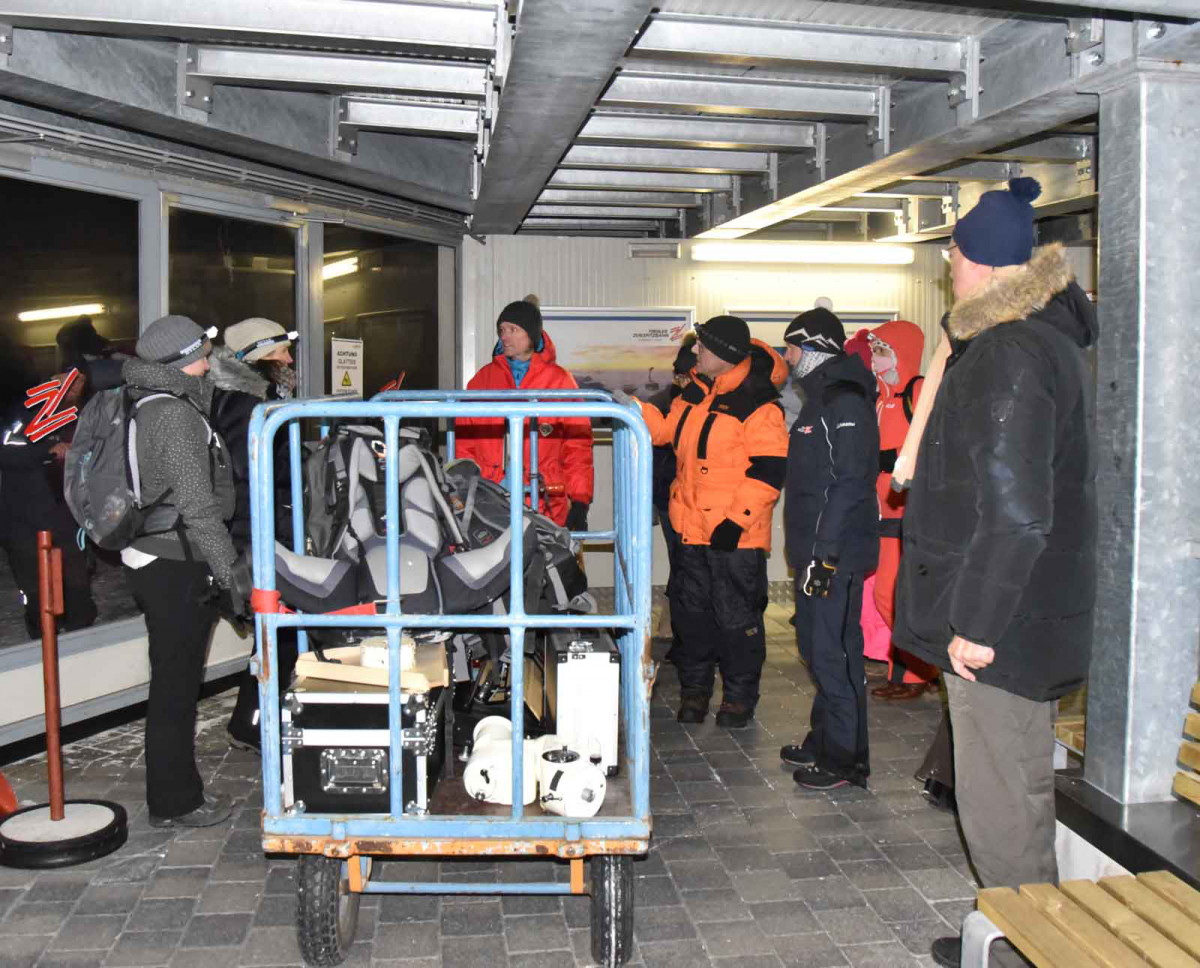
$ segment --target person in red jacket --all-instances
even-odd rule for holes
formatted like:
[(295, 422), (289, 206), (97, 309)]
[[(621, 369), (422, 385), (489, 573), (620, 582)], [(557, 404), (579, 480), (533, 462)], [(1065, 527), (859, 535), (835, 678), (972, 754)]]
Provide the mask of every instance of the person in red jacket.
[[(876, 487), (881, 519), (879, 564), (874, 579), (873, 604), (889, 630), (894, 626), (895, 585), (902, 551), (901, 521), (904, 513), (905, 495), (891, 489), (891, 472), (910, 425), (913, 410), (921, 389), (920, 365), (924, 347), (924, 335), (919, 326), (909, 321), (893, 320), (876, 327), (867, 334), (879, 393), (877, 405), (880, 433), (880, 470)], [(889, 700), (915, 699), (937, 681), (938, 669), (897, 650), (889, 641), (889, 682), (871, 690), (873, 696)]]
[[(577, 383), (569, 372), (557, 364), (554, 344), (543, 330), (540, 310), (530, 297), (506, 305), (497, 318), (498, 339), (492, 361), (481, 368), (466, 386), (470, 390), (553, 389), (576, 389)], [(587, 517), (593, 494), (592, 426), (587, 418), (538, 417), (538, 473), (545, 491), (543, 510), (557, 523), (577, 532), (587, 530)], [(506, 420), (499, 418), (458, 418), (456, 422), (456, 455), (474, 460), (485, 477), (500, 484), (505, 482)], [(529, 436), (526, 432), (523, 463), (526, 484), (530, 473)]]

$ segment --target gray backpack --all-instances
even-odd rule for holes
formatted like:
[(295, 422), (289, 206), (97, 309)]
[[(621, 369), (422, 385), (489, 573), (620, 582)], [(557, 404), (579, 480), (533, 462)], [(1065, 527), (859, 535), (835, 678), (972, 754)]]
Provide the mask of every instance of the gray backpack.
[[(103, 549), (122, 550), (145, 533), (144, 527), (151, 512), (166, 505), (170, 489), (149, 506), (143, 506), (137, 462), (136, 410), (149, 401), (164, 398), (184, 400), (204, 415), (189, 399), (165, 392), (155, 392), (134, 400), (126, 386), (102, 391), (86, 404), (78, 419), (64, 468), (64, 497), (75, 519), (90, 540)], [(216, 436), (205, 418), (210, 444)]]

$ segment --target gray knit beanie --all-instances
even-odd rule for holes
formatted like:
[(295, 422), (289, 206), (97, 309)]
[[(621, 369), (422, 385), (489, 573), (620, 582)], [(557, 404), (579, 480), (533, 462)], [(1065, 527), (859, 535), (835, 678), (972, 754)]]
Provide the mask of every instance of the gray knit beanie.
[(209, 341), (217, 335), (216, 326), (205, 330), (190, 318), (180, 315), (167, 315), (151, 323), (141, 335), (136, 345), (137, 356), (143, 360), (163, 364), (177, 369), (181, 369), (202, 358), (210, 351)]

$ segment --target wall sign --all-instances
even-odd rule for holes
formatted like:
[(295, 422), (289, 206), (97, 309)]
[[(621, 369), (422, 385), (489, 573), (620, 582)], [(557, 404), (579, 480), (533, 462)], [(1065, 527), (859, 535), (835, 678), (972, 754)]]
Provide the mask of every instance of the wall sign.
[(673, 362), (684, 334), (693, 329), (694, 309), (689, 307), (638, 309), (608, 308), (555, 308), (542, 308), (544, 328), (555, 345), (558, 363), (570, 372), (581, 387), (608, 390), (619, 389), (644, 399), (670, 385), (673, 373)]
[(353, 396), (361, 399), (363, 394), (363, 341), (359, 339), (352, 339), (333, 337), (331, 341), (331, 392), (333, 396)]

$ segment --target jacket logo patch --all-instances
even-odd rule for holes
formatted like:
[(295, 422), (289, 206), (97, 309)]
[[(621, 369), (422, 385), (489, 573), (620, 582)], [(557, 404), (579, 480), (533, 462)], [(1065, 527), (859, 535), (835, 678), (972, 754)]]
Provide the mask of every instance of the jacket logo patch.
[(548, 437), (554, 432), (554, 427), (552, 424), (539, 421), (539, 434), (543, 437)]
[(991, 405), (991, 413), (994, 420), (998, 423), (1002, 424), (1012, 417), (1015, 407), (1015, 401), (1011, 398), (1005, 398), (1000, 400), (994, 401)]
[(852, 421), (844, 421), (837, 424), (835, 429), (852, 428), (856, 427), (856, 422)]
[(796, 428), (796, 432), (803, 434), (813, 434), (814, 425), (807, 425), (805, 426), (801, 426)]

